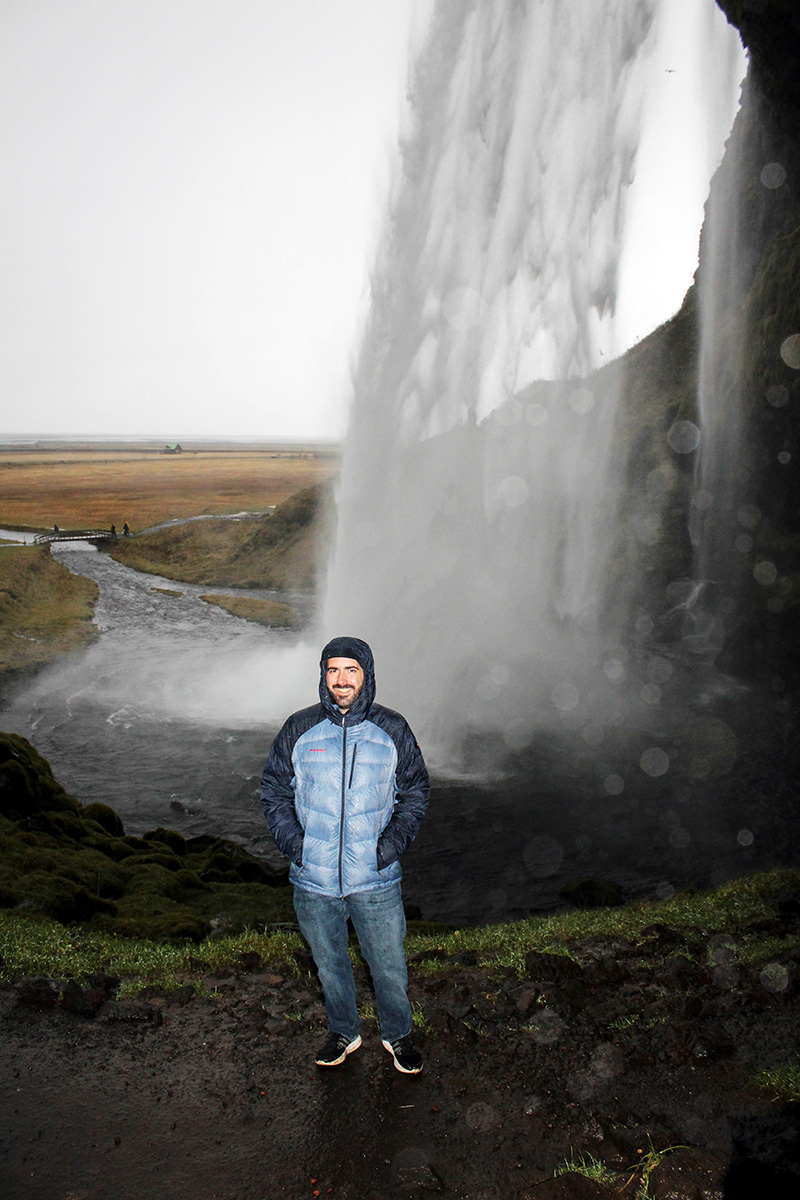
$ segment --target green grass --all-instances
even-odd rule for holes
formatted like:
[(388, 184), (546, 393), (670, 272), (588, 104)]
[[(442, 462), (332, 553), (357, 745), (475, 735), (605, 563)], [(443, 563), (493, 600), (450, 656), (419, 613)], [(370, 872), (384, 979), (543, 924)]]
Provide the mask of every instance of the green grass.
[(755, 1079), (756, 1085), (772, 1093), (776, 1100), (791, 1103), (800, 1103), (800, 1059), (794, 1063), (765, 1070), (759, 1073)]
[(269, 628), (294, 629), (300, 628), (304, 623), (303, 617), (295, 608), (286, 604), (254, 597), (204, 594), (199, 598), (204, 602), (218, 607), (235, 616)]
[(199, 945), (193, 941), (171, 944), (104, 933), (77, 926), (67, 927), (49, 919), (24, 916), (12, 911), (0, 910), (0, 979), (9, 982), (24, 976), (46, 975), (58, 979), (84, 980), (99, 969), (125, 980), (125, 994), (134, 994), (149, 983), (171, 991), (192, 979), (198, 972), (190, 964), (190, 957), (203, 963), (202, 973), (235, 969), (243, 953), (254, 950), (265, 963), (293, 964), (296, 953), (303, 944), (298, 934), (290, 930), (259, 933), (252, 931), (209, 940)]
[[(418, 954), (440, 950), (448, 954), (473, 949), (484, 967), (511, 968), (522, 974), (526, 954), (532, 951), (569, 954), (569, 944), (597, 936), (640, 943), (648, 926), (661, 922), (677, 930), (701, 927), (706, 933), (729, 933), (737, 938), (737, 961), (747, 965), (757, 965), (769, 961), (779, 947), (796, 944), (796, 939), (766, 939), (748, 931), (749, 926), (775, 913), (777, 904), (800, 887), (800, 873), (783, 867), (730, 882), (713, 891), (680, 893), (670, 900), (638, 904), (623, 908), (568, 912), (548, 917), (534, 917), (502, 925), (460, 929), (444, 934), (411, 934), (408, 939), (409, 953)], [(448, 969), (447, 963), (433, 960), (425, 967), (431, 973)]]
[[(409, 932), (405, 945), (409, 956), (440, 948), (449, 954), (468, 949), (475, 950), (485, 968), (511, 967), (523, 974), (525, 954), (532, 950), (567, 954), (570, 942), (589, 936), (624, 937), (636, 943), (648, 926), (660, 921), (675, 929), (701, 927), (705, 934), (724, 931), (739, 935), (748, 924), (771, 913), (780, 900), (798, 891), (800, 874), (783, 868), (734, 881), (714, 891), (620, 909), (577, 912), (439, 934)], [(303, 944), (298, 934), (290, 930), (246, 932), (196, 941), (163, 942), (123, 936), (83, 926), (72, 926), (6, 909), (0, 911), (0, 979), (9, 982), (24, 975), (48, 975), (58, 978), (83, 978), (100, 969), (127, 979), (129, 987), (152, 983), (170, 990), (191, 978), (190, 957), (201, 959), (207, 971), (234, 969), (243, 953), (255, 950), (264, 962), (292, 962)], [(757, 955), (753, 938), (747, 956), (755, 965), (769, 961), (775, 944), (766, 941)], [(415, 964), (415, 972), (453, 970), (452, 964), (437, 962)], [(353, 960), (358, 961), (357, 949), (352, 947)]]

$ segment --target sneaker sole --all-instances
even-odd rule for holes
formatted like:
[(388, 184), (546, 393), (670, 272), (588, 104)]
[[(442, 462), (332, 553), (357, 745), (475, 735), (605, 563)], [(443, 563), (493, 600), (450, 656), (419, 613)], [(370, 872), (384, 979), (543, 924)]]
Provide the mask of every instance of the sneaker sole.
[(334, 1060), (322, 1061), (318, 1059), (315, 1061), (315, 1065), (323, 1067), (334, 1067), (342, 1064), (347, 1056), (358, 1049), (362, 1043), (360, 1035), (347, 1046), (340, 1057)]
[(389, 1052), (392, 1057), (395, 1068), (402, 1073), (411, 1074), (420, 1074), (423, 1068), (421, 1063), (419, 1067), (413, 1068), (408, 1068), (401, 1065), (395, 1055), (391, 1044), (386, 1041), (382, 1041), (383, 1047)]

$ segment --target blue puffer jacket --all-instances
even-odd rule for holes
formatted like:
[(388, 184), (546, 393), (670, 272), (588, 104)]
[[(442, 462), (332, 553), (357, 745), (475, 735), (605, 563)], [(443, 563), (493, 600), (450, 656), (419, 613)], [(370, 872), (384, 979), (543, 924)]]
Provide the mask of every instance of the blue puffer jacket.
[(296, 887), (337, 896), (388, 886), (401, 877), (399, 859), (417, 833), (428, 803), (429, 781), (422, 754), (404, 717), (374, 702), (375, 680), (372, 652), (366, 644), (359, 642), (359, 658), (366, 673), (362, 693), (343, 717), (328, 693), (325, 679), (326, 657), (320, 663), (320, 703), (291, 715), (275, 738), (262, 776), (261, 797), (267, 823), (278, 848), (291, 860), (290, 880)]

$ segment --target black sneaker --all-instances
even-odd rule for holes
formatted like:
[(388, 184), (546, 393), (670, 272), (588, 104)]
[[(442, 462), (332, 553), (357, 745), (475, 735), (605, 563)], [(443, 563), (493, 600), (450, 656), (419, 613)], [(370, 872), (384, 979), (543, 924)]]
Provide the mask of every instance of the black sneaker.
[(422, 1056), (414, 1044), (410, 1035), (392, 1041), (382, 1040), (383, 1047), (392, 1054), (395, 1068), (400, 1072), (414, 1074), (421, 1072), (423, 1067)]
[(316, 1065), (330, 1067), (339, 1065), (344, 1062), (346, 1056), (359, 1048), (363, 1042), (359, 1034), (352, 1040), (342, 1034), (330, 1033), (324, 1045), (315, 1059)]

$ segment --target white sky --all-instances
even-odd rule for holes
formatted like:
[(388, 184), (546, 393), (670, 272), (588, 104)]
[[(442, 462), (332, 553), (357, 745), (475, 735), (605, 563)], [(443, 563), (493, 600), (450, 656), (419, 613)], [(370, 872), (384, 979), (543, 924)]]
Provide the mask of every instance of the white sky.
[(344, 429), (350, 363), (367, 299), (367, 284), (403, 108), (414, 0), (0, 0), (0, 270), (0, 432), (339, 437)]
[[(193, 436), (338, 438), (345, 430), (351, 365), (367, 304), (369, 273), (381, 224), (404, 104), (410, 41), (418, 40), (433, 0), (0, 0), (0, 271), (0, 433), (150, 435), (169, 440)], [(652, 227), (641, 229), (648, 271), (628, 263), (622, 275), (650, 281), (650, 297), (622, 292), (620, 316), (624, 344), (644, 334), (678, 308), (694, 269), (705, 184), (695, 191), (673, 239), (666, 233), (670, 213), (683, 208), (673, 196), (658, 219), (661, 266), (654, 264)], [(682, 11), (671, 46), (692, 45), (686, 23), (696, 0), (671, 0)], [(677, 157), (685, 152), (693, 132), (671, 121)], [(666, 128), (641, 149), (663, 158)], [(668, 92), (654, 103), (674, 115), (676, 96)], [(664, 61), (664, 88), (681, 86)], [(702, 64), (693, 65), (692, 79), (702, 78)]]

